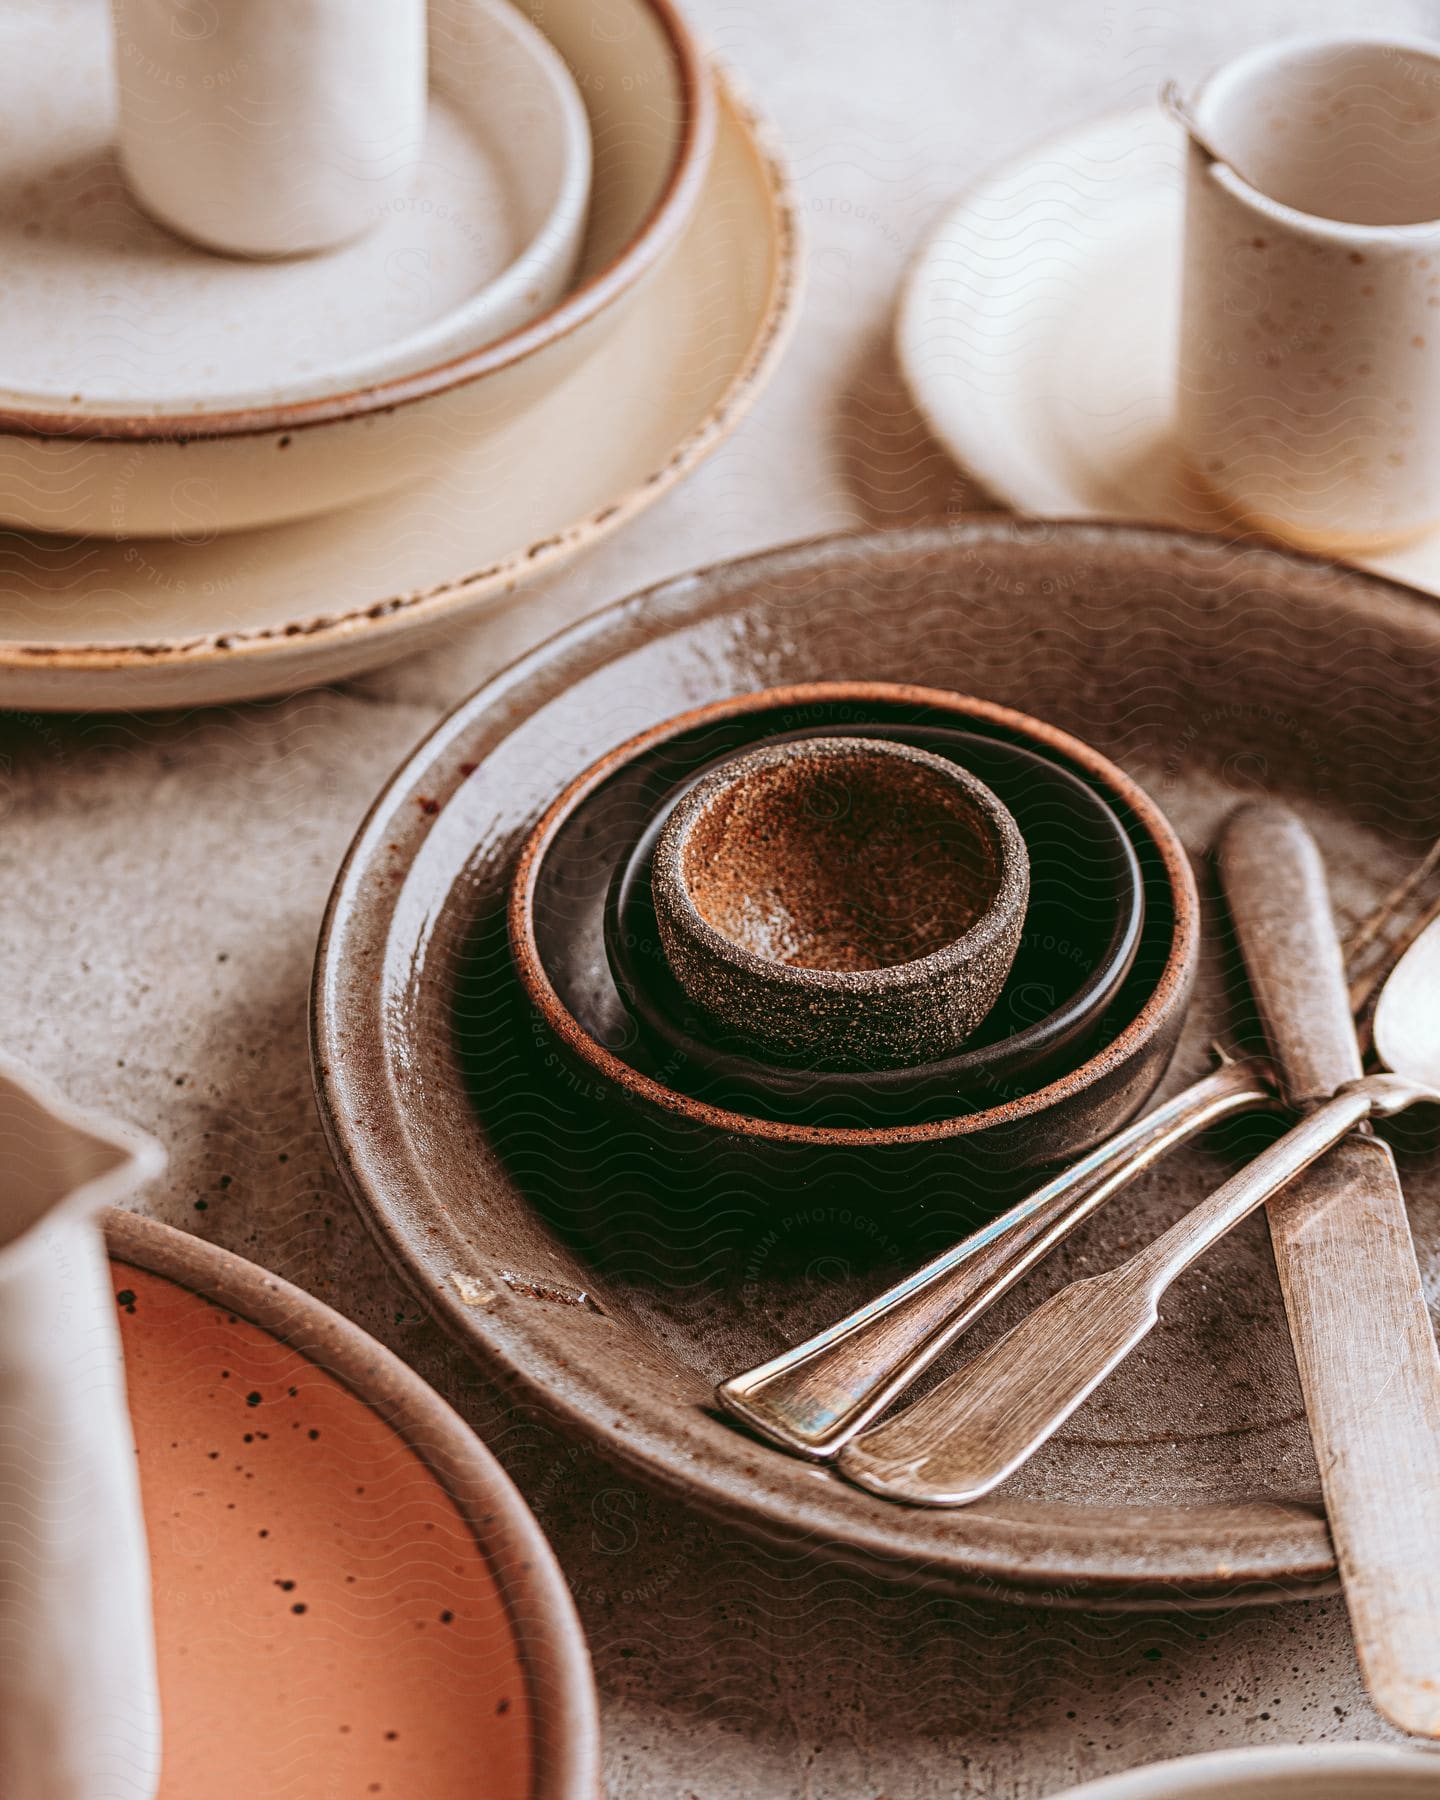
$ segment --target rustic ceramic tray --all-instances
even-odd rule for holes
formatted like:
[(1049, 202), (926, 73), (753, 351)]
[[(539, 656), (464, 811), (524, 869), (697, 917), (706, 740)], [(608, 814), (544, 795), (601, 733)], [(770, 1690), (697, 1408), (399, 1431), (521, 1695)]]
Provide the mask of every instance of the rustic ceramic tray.
[[(338, 880), (320, 946), (314, 1001), (317, 1080), (336, 1154), (380, 1240), (483, 1362), (650, 1480), (762, 1533), (968, 1590), (1078, 1603), (1208, 1605), (1311, 1595), (1333, 1582), (1333, 1562), (1263, 1220), (1249, 1221), (1174, 1290), (1160, 1329), (1042, 1455), (996, 1496), (959, 1514), (898, 1508), (744, 1437), (712, 1410), (712, 1383), (808, 1333), (935, 1248), (955, 1224), (934, 1212), (921, 1233), (883, 1191), (666, 1191), (659, 1160), (646, 1183), (643, 1146), (585, 1123), (592, 1100), (522, 1015), (466, 1064), (453, 1023), (482, 944), (493, 944), (517, 847), (543, 807), (578, 769), (639, 730), (714, 696), (813, 678), (860, 677), (953, 686), (1048, 718), (1113, 754), (1169, 812), (1200, 867), (1208, 934), (1196, 1003), (1167, 1086), (1198, 1075), (1233, 1006), (1204, 849), (1228, 806), (1264, 790), (1287, 796), (1324, 842), (1340, 911), (1357, 913), (1440, 832), (1440, 615), (1429, 600), (1372, 576), (1249, 545), (1136, 527), (981, 520), (799, 546), (674, 581), (566, 632), (491, 683), (435, 731), (378, 802)], [(1114, 1260), (1217, 1182), (1253, 1138), (1229, 1138), (1182, 1154), (1116, 1200), (980, 1325), (965, 1348), (987, 1341), (1051, 1286)], [(1422, 1260), (1440, 1274), (1440, 1173), (1419, 1147), (1403, 1163)], [(964, 1151), (951, 1152), (957, 1214), (1006, 1199), (1003, 1180), (967, 1184)]]

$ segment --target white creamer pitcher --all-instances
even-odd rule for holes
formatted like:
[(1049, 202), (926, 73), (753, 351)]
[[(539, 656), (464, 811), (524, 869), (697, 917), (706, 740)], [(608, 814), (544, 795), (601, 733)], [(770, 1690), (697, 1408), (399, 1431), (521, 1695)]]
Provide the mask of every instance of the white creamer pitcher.
[(159, 1172), (164, 1153), (151, 1139), (79, 1111), (16, 1067), (0, 1059), (0, 1794), (7, 1800), (152, 1800), (159, 1779), (160, 1732), (148, 1560), (114, 1299), (98, 1212)]

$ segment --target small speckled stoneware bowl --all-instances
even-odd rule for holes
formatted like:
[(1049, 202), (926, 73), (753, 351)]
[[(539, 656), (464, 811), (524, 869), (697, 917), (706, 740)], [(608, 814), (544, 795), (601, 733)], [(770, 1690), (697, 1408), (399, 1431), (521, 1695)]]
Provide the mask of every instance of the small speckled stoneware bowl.
[(1016, 821), (989, 788), (957, 763), (903, 743), (854, 737), (816, 737), (755, 749), (710, 772), (680, 800), (657, 842), (650, 881), (658, 931), (668, 964), (686, 995), (725, 1033), (741, 1034), (761, 1051), (819, 1068), (864, 1057), (894, 1066), (933, 1060), (959, 1047), (994, 1006), (1016, 955), (1028, 901), (1030, 864)]
[[(704, 1098), (778, 1117), (821, 1117), (833, 1106), (849, 1112), (868, 1105), (890, 1122), (951, 1114), (962, 1096), (1043, 1083), (1099, 1034), (1140, 953), (1145, 916), (1144, 879), (1135, 849), (1114, 810), (1078, 775), (1023, 745), (944, 727), (888, 724), (878, 720), (829, 726), (824, 735), (899, 740), (957, 762), (987, 784), (1011, 813), (1024, 839), (1030, 866), (1030, 892), (1020, 944), (1005, 987), (980, 1029), (957, 1052), (929, 1063), (881, 1068), (861, 1056), (836, 1069), (801, 1068), (756, 1056), (743, 1041), (711, 1029), (675, 982), (660, 946), (650, 883), (655, 844), (690, 783), (657, 794), (654, 811), (628, 852), (618, 858), (605, 902), (604, 949), (619, 997), (640, 1031), (633, 1056), (640, 1066), (664, 1066), (675, 1085)], [(785, 739), (749, 739), (751, 749)]]

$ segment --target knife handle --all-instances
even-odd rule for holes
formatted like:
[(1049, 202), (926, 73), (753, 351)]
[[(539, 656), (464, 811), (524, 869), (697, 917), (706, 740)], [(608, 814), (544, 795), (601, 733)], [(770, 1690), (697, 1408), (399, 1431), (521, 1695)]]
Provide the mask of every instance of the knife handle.
[(1248, 980), (1288, 1099), (1299, 1109), (1315, 1104), (1363, 1073), (1339, 942), (1335, 929), (1325, 872), (1316, 843), (1299, 817), (1281, 804), (1262, 802), (1242, 806), (1226, 821), (1217, 846), (1221, 881), (1233, 915), (1244, 915), (1245, 929), (1237, 933)]
[[(1440, 1738), (1440, 1413), (1440, 1361), (1396, 1168), (1386, 1144), (1354, 1135), (1322, 1158), (1269, 1205), (1270, 1232), (1358, 1659), (1376, 1707), (1391, 1723), (1418, 1735)], [(1319, 855), (1297, 817), (1280, 806), (1248, 806), (1232, 817), (1221, 838), (1220, 860), (1235, 929), (1285, 1090), (1303, 1103), (1331, 1082), (1350, 1080), (1359, 1065)]]

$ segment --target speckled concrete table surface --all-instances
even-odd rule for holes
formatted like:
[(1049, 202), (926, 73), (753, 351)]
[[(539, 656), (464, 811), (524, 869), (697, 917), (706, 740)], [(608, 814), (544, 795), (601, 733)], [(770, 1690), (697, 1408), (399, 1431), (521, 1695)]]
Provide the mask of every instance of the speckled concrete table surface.
[[(156, 1132), (170, 1147), (169, 1173), (143, 1203), (168, 1221), (230, 1247), (316, 1292), (408, 1358), (473, 1420), (527, 1493), (573, 1584), (602, 1690), (609, 1790), (633, 1800), (785, 1796), (864, 1800), (1048, 1794), (1078, 1780), (1169, 1755), (1234, 1745), (1385, 1736), (1362, 1692), (1338, 1599), (1206, 1618), (1040, 1612), (923, 1596), (769, 1553), (647, 1494), (555, 1435), (542, 1415), (503, 1413), (473, 1366), (441, 1336), (372, 1247), (329, 1159), (312, 1100), (306, 1041), (307, 987), (320, 914), (336, 867), (370, 799), (418, 737), (491, 672), (552, 630), (652, 579), (783, 540), (862, 523), (887, 525), (985, 500), (948, 466), (901, 397), (888, 345), (896, 286), (910, 252), (952, 194), (993, 161), (1069, 121), (1152, 96), (1164, 75), (1194, 76), (1245, 42), (1358, 17), (1337, 1), (1032, 0), (1025, 6), (955, 0), (693, 0), (701, 25), (779, 128), (795, 175), (809, 246), (809, 290), (799, 329), (775, 384), (737, 435), (692, 479), (599, 553), (436, 652), (339, 689), (223, 711), (159, 717), (0, 717), (0, 953), (9, 1045), (75, 1094)], [(1440, 18), (1421, 4), (1367, 8), (1366, 23), (1434, 31)]]

